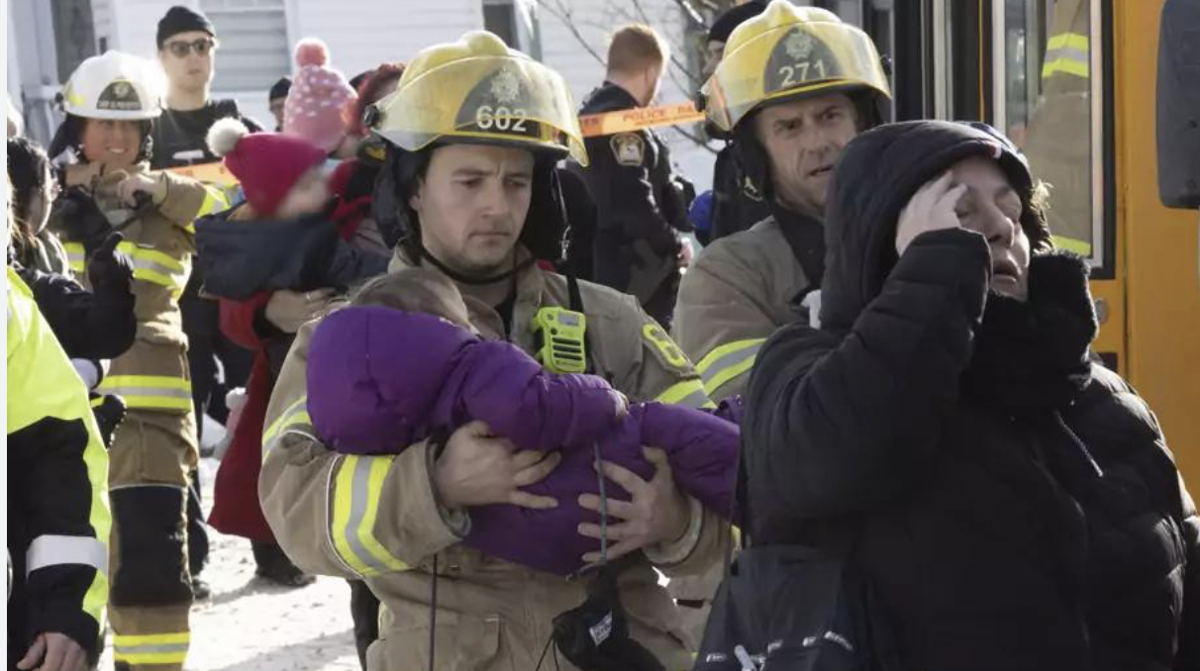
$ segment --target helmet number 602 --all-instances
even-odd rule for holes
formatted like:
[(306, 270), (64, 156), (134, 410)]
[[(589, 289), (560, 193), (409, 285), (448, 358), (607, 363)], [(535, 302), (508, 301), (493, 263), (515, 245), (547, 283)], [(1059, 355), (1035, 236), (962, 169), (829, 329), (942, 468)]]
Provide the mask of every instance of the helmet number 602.
[[(821, 58), (814, 61), (800, 61), (793, 64), (780, 66), (777, 72), (784, 77), (779, 88), (785, 88), (797, 85), (813, 79), (825, 79), (827, 75), (826, 66)], [(814, 70), (815, 77), (809, 78), (809, 70)]]
[(498, 106), (494, 108), (489, 105), (483, 105), (477, 108), (475, 123), (482, 130), (490, 130), (524, 132), (527, 119), (527, 111), (519, 108), (511, 109), (505, 106)]

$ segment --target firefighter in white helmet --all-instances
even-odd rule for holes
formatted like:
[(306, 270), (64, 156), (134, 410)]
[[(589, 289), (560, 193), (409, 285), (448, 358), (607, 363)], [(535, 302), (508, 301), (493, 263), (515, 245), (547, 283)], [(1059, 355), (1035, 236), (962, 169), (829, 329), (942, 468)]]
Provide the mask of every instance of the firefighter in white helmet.
[(113, 524), (110, 564), (110, 619), (114, 634), (114, 658), (118, 668), (182, 669), (189, 643), (188, 611), (193, 601), (186, 552), (185, 509), (189, 472), (197, 463), (196, 429), (178, 300), (190, 273), (195, 218), (225, 206), (222, 193), (174, 173), (149, 173), (151, 120), (161, 113), (162, 74), (152, 62), (113, 51), (83, 61), (64, 87), (62, 103), (67, 116), (51, 146), (54, 155), (70, 149), (77, 161), (65, 169), (66, 190), (52, 222), (64, 239), (73, 270), (85, 281), (86, 256), (116, 230), (126, 238), (118, 247), (133, 260), (135, 305), (138, 327), (135, 345), (114, 361), (99, 391), (122, 396), (130, 411), (112, 440), (110, 475)]

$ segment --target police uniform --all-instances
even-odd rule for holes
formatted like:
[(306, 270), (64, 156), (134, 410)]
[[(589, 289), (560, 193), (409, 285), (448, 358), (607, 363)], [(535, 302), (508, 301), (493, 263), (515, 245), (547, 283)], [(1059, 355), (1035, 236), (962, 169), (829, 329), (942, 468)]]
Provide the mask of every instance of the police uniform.
[[(114, 634), (114, 660), (131, 668), (152, 666), (159, 671), (182, 668), (190, 640), (188, 617), (192, 595), (187, 559), (185, 513), (190, 472), (197, 464), (196, 430), (186, 353), (188, 342), (182, 330), (178, 299), (188, 279), (194, 247), (194, 219), (227, 206), (221, 192), (191, 179), (164, 172), (154, 176), (165, 185), (165, 200), (133, 210), (117, 196), (116, 186), (132, 174), (149, 172), (145, 162), (126, 171), (101, 172), (85, 180), (74, 175), (91, 171), (89, 165), (68, 167), (68, 184), (82, 181), (110, 222), (120, 224), (125, 240), (117, 247), (132, 259), (137, 336), (132, 347), (113, 362), (98, 391), (123, 397), (129, 412), (113, 438), (109, 478), (113, 512), (113, 530), (109, 568), (112, 584), (109, 613)], [(150, 87), (152, 63), (115, 52), (84, 60), (65, 87), (66, 113), (86, 118), (149, 119), (159, 111), (157, 92)], [(84, 242), (67, 238), (66, 247), (74, 272), (86, 282)], [(106, 97), (115, 90), (123, 102), (106, 104)]]
[[(588, 138), (586, 142), (591, 165), (580, 171), (597, 206), (593, 277), (596, 282), (636, 296), (647, 311), (664, 325), (669, 325), (680, 276), (677, 258), (680, 251), (679, 233), (691, 231), (692, 227), (686, 215), (689, 204), (674, 177), (667, 145), (653, 131), (642, 130)], [(628, 91), (609, 81), (590, 94), (579, 112), (582, 116), (638, 108), (639, 104)]]
[[(359, 456), (328, 451), (307, 415), (305, 377), (306, 354), (315, 322), (300, 330), (272, 394), (263, 435), (264, 460), (259, 489), (265, 515), (286, 553), (305, 571), (365, 580), (383, 604), (379, 638), (368, 651), (369, 670), (426, 670), (434, 653), (438, 667), (493, 671), (536, 668), (552, 637), (555, 616), (579, 606), (586, 598), (585, 583), (515, 565), (462, 545), (469, 523), (466, 510), (449, 509), (440, 502), (431, 477), (438, 447), (425, 440), (395, 455)], [(435, 142), (497, 143), (528, 150), (550, 167), (568, 152), (580, 163), (588, 161), (566, 85), (560, 76), (518, 52), (508, 50), (497, 36), (474, 31), (455, 43), (430, 47), (411, 61), (395, 92), (381, 103), (374, 131), (390, 143), (389, 152), (421, 152)], [(634, 401), (657, 401), (712, 407), (692, 366), (659, 325), (642, 310), (635, 298), (588, 282), (572, 282), (533, 263), (532, 249), (545, 247), (528, 232), (553, 229), (538, 214), (562, 213), (531, 204), (512, 274), (495, 281), (512, 281), (513, 295), (498, 307), (464, 295), (471, 323), (485, 338), (505, 338), (528, 353), (538, 350), (533, 318), (547, 308), (581, 309), (586, 317), (586, 345), (594, 371)], [(653, 564), (669, 574), (691, 574), (719, 560), (729, 525), (691, 501), (685, 535), (669, 546), (646, 548), (619, 574), (618, 593), (628, 618), (630, 635), (670, 670), (690, 667), (692, 646), (669, 596), (659, 585)], [(441, 265), (426, 252), (404, 243), (393, 258), (392, 271), (420, 262), (430, 270)], [(552, 171), (539, 176), (535, 166), (534, 201), (553, 190)], [(556, 652), (554, 663), (561, 669), (577, 669)]]
[(31, 291), (10, 266), (7, 270), (7, 433), (6, 456), (9, 472), (7, 545), (12, 572), (8, 605), (8, 668), (24, 657), (37, 634), (61, 632), (81, 646), (94, 664), (101, 646), (100, 625), (108, 595), (108, 542), (111, 523), (108, 496), (108, 460), (90, 407), (86, 389), (38, 309)]

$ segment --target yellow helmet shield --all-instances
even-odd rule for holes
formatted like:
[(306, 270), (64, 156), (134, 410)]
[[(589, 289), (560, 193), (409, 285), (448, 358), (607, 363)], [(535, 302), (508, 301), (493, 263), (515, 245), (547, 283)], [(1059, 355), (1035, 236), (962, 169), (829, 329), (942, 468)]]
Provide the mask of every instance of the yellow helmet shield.
[(372, 129), (386, 140), (405, 150), (418, 151), (439, 139), (448, 138), (522, 146), (568, 154), (583, 165), (587, 165), (587, 157), (573, 102), (565, 82), (558, 73), (520, 53), (508, 49), (499, 38), (486, 31), (467, 33), (459, 42), (432, 47), (419, 54), (407, 68), (395, 91), (377, 104), (378, 116)]
[(871, 39), (861, 30), (843, 22), (833, 13), (818, 8), (798, 8), (783, 0), (775, 0), (764, 13), (747, 21), (734, 30), (726, 46), (725, 56), (703, 89), (706, 100), (705, 112), (709, 121), (723, 130), (730, 131), (748, 114), (762, 104), (812, 94), (864, 87), (890, 98), (890, 89), (877, 52)]

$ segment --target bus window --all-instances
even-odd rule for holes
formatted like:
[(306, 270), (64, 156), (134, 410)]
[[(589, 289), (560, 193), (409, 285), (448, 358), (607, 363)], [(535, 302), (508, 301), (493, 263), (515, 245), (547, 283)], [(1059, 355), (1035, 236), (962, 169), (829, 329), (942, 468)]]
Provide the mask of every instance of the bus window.
[(1101, 48), (1092, 23), (1101, 19), (1093, 10), (1094, 0), (1005, 0), (1003, 8), (1003, 40), (997, 47), (1003, 49), (1003, 79), (996, 82), (996, 120), (1028, 157), (1034, 176), (1051, 186), (1049, 222), (1057, 245), (1091, 258), (1096, 265), (1103, 259), (1103, 215), (1101, 203), (1102, 154), (1099, 141), (1101, 128), (1098, 79), (1101, 75), (1094, 49)]

